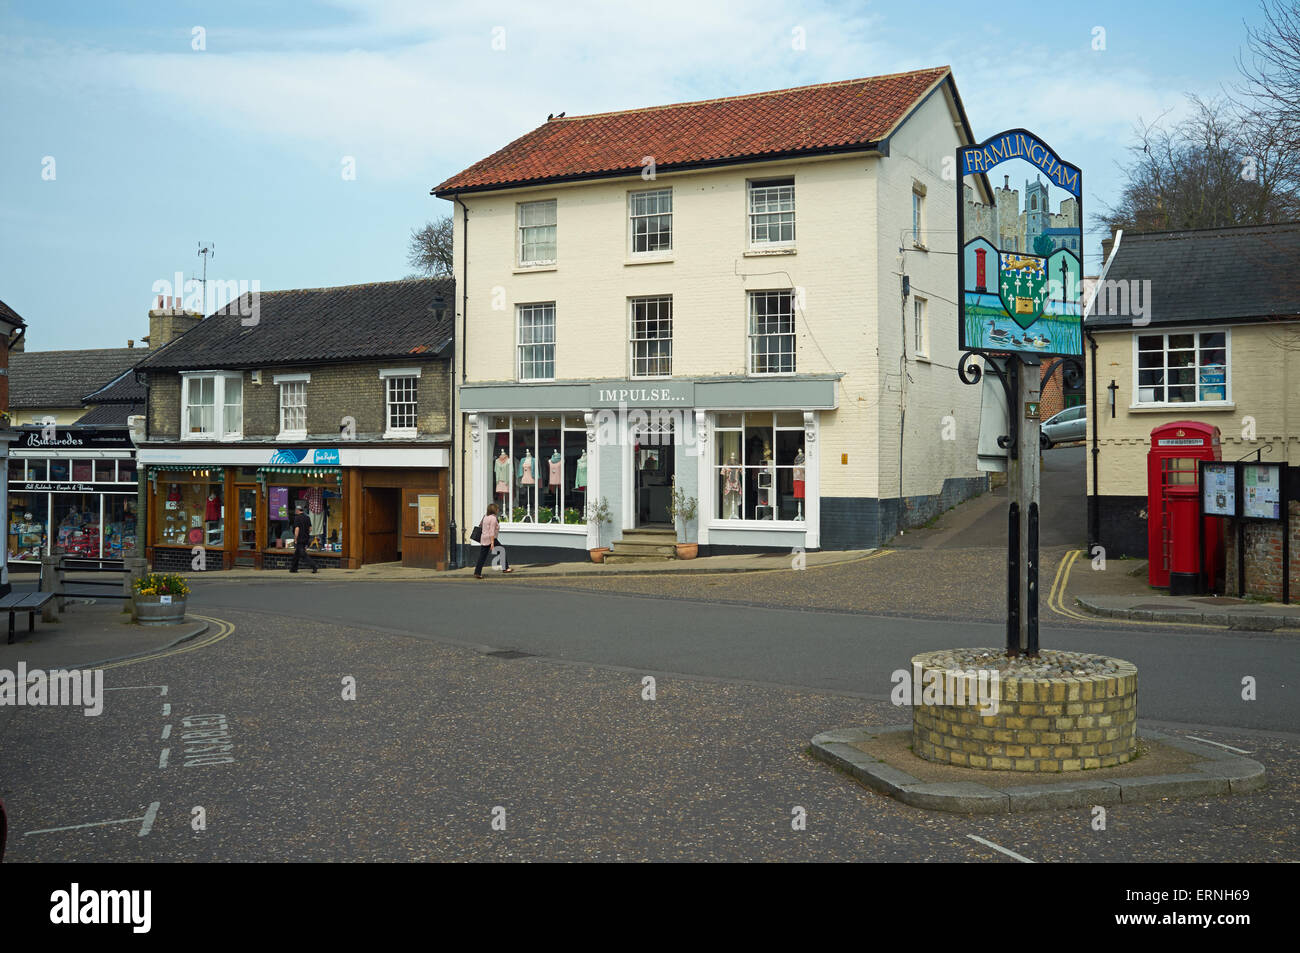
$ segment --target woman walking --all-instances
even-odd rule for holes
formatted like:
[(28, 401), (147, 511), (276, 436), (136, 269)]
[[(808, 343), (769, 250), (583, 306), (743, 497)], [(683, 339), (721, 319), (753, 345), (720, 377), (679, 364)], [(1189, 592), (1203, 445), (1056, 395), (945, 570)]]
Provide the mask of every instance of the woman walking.
[[(489, 554), (497, 548), (497, 538), (499, 530), (499, 523), (497, 515), (498, 509), (497, 504), (493, 503), (487, 507), (486, 514), (479, 525), (481, 546), (474, 574), (476, 579), (481, 579), (483, 566)], [(501, 547), (503, 571), (507, 573), (513, 572), (508, 563), (504, 546)]]

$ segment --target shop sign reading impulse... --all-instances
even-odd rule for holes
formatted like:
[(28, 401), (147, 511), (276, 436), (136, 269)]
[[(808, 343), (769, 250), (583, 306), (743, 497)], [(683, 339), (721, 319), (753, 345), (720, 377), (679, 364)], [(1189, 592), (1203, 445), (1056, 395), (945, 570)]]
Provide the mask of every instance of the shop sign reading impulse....
[(1082, 185), (1080, 169), (1064, 161), (1038, 137), (1022, 128), (996, 134), (984, 142), (956, 150), (964, 187), (958, 201), (959, 267), (959, 347), (963, 350), (1030, 353), (1044, 355), (1080, 355), (1082, 351)]

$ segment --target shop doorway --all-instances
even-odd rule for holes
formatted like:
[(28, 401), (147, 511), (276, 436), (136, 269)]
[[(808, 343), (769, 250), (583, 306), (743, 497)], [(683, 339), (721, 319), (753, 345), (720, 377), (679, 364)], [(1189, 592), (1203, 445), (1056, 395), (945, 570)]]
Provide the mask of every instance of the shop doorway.
[(632, 459), (635, 508), (635, 528), (673, 529), (668, 511), (675, 472), (675, 432), (669, 421), (662, 426), (653, 426), (638, 433), (634, 441)]
[(397, 561), (400, 557), (401, 517), (401, 492), (400, 488), (376, 487), (366, 487), (364, 491), (364, 538), (362, 560), (365, 564)]

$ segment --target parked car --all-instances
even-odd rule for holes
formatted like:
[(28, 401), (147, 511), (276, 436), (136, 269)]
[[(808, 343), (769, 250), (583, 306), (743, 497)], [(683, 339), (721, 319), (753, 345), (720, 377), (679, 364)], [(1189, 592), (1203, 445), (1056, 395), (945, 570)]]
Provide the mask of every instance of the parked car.
[(1054, 415), (1042, 424), (1040, 432), (1040, 442), (1043, 449), (1049, 449), (1057, 444), (1084, 440), (1086, 436), (1087, 412), (1087, 405), (1079, 405), (1064, 410)]

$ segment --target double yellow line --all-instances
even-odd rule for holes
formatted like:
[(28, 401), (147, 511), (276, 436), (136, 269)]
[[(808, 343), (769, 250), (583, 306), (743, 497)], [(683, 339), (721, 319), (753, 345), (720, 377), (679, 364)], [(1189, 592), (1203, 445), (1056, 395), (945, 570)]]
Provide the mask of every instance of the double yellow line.
[(210, 631), (194, 641), (183, 643), (173, 648), (150, 654), (97, 666), (95, 668), (104, 670), (136, 664), (195, 651), (208, 647), (227, 638), (236, 628), (233, 624), (224, 620), (189, 613), (188, 618), (209, 623)]
[(1107, 622), (1128, 625), (1186, 628), (1190, 627), (1224, 630), (1223, 626), (1190, 621), (1182, 622), (1112, 618), (1089, 614), (1083, 614), (1065, 605), (1064, 598), (1071, 570), (1079, 557), (1085, 555), (1083, 550), (1072, 550), (1065, 555), (1058, 566), (1055, 578), (1048, 597), (1048, 607), (1057, 614), (1080, 621), (1092, 623)]

